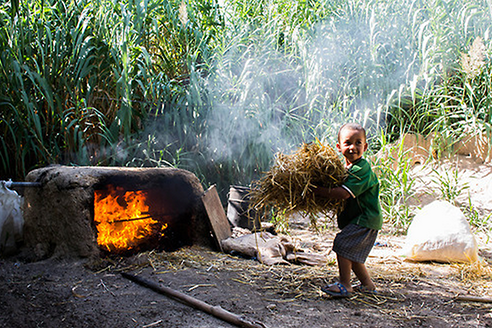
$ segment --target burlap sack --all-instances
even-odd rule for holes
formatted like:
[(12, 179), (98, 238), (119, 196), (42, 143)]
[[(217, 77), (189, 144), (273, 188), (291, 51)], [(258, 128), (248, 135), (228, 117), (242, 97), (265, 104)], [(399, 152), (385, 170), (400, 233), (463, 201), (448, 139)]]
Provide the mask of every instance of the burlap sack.
[(405, 244), (403, 248), (403, 254), (408, 260), (417, 261), (456, 262), (475, 262), (478, 258), (478, 246), (475, 238), (471, 231), (470, 226), (466, 218), (460, 209), (445, 201), (435, 201), (420, 210), (413, 220), (408, 230)]

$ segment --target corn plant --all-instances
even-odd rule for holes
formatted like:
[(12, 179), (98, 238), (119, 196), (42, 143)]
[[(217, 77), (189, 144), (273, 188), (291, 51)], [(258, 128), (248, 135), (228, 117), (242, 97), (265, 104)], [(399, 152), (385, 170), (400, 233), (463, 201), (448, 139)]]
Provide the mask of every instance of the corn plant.
[(492, 236), (491, 234), (492, 224), (492, 213), (487, 213), (483, 211), (476, 208), (471, 199), (470, 193), (468, 195), (468, 199), (467, 203), (462, 205), (461, 207), (470, 224), (472, 228), (483, 234), (487, 236), (487, 244)]
[(438, 197), (449, 202), (454, 205), (458, 205), (458, 199), (465, 190), (469, 188), (469, 185), (466, 183), (462, 183), (459, 175), (458, 170), (446, 171), (441, 173), (435, 170), (432, 171), (436, 174), (436, 178), (431, 180), (438, 186), (440, 194)]
[(376, 155), (372, 159), (374, 170), (378, 176), (380, 184), (380, 200), (386, 227), (391, 231), (398, 233), (405, 233), (411, 221), (413, 212), (408, 202), (414, 194), (414, 186), (415, 180), (411, 175), (412, 162), (408, 154), (409, 150), (403, 148), (404, 138), (397, 143), (393, 144), (388, 143), (383, 133), (382, 144), (382, 149), (385, 153), (380, 156)]
[[(96, 1), (92, 2), (63, 2), (51, 1), (19, 3), (19, 7), (11, 11), (6, 2), (0, 9), (0, 41), (2, 45), (0, 78), (6, 90), (0, 94), (2, 146), (0, 153), (0, 162), (3, 166), (2, 175), (22, 178), (32, 167), (51, 163), (124, 165), (132, 160), (132, 153), (138, 148), (132, 143), (149, 115), (155, 108), (186, 98), (186, 90), (181, 86), (187, 82), (190, 67), (198, 67), (207, 55), (206, 47), (211, 38), (200, 31), (197, 20), (204, 20), (208, 13), (202, 9), (198, 18), (189, 20), (180, 20), (177, 14), (181, 2), (157, 1), (127, 2)], [(166, 61), (158, 61), (162, 53), (171, 58)], [(166, 29), (171, 21), (176, 25), (171, 29)], [(188, 12), (194, 11), (184, 8), (183, 17)]]

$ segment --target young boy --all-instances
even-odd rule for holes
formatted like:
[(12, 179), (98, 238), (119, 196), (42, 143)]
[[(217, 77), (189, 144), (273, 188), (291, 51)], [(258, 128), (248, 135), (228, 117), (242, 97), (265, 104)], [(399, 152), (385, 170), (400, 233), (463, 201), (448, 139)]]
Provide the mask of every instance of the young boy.
[[(334, 297), (347, 297), (355, 290), (363, 292), (377, 292), (364, 263), (375, 242), (383, 223), (379, 200), (379, 182), (369, 163), (361, 156), (367, 150), (366, 133), (361, 125), (353, 123), (347, 123), (340, 128), (336, 148), (344, 156), (348, 174), (347, 178), (343, 185), (330, 189), (323, 187), (315, 188), (316, 195), (329, 198), (346, 199), (346, 204), (342, 212), (338, 214), (337, 220), (338, 226), (341, 230), (336, 236), (333, 243), (333, 250), (337, 255), (337, 259), (339, 270), (339, 282), (323, 287), (322, 291)], [(350, 278), (352, 270), (360, 281), (360, 285), (352, 287)]]

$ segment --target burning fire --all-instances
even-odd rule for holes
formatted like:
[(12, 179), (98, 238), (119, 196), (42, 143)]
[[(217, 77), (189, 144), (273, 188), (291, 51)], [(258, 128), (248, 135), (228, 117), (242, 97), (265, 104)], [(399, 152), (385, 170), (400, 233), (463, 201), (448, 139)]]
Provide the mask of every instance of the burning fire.
[(167, 228), (167, 224), (163, 224), (153, 218), (149, 213), (149, 207), (146, 203), (146, 191), (126, 191), (120, 187), (108, 186), (108, 190), (96, 190), (94, 193), (95, 197), (94, 202), (94, 220), (98, 232), (97, 241), (99, 246), (103, 247), (112, 252), (131, 250), (146, 241), (146, 239), (157, 234), (163, 235), (163, 231)]

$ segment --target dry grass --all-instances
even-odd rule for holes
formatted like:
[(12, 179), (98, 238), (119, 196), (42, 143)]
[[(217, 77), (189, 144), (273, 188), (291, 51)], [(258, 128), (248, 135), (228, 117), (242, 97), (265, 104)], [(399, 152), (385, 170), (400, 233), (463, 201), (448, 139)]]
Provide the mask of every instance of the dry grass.
[[(152, 252), (139, 254), (141, 260), (123, 270), (137, 270), (151, 266), (156, 274), (174, 274), (179, 271), (193, 269), (199, 272), (234, 273), (234, 275), (224, 275), (233, 282), (261, 288), (265, 300), (275, 303), (290, 303), (295, 304), (300, 300), (318, 300), (327, 296), (319, 288), (334, 281), (338, 275), (337, 266), (332, 263), (324, 266), (284, 265), (267, 266), (258, 262), (195, 247), (189, 247), (173, 252)], [(371, 307), (398, 317), (406, 318), (405, 310), (387, 308), (387, 304), (400, 304), (412, 302), (409, 298), (446, 299), (453, 303), (458, 295), (488, 296), (492, 291), (491, 266), (486, 263), (462, 264), (457, 265), (449, 264), (407, 262), (397, 256), (386, 256), (372, 258), (368, 267), (380, 292), (376, 294), (367, 294), (355, 293), (347, 299), (348, 302)], [(192, 284), (183, 286), (189, 290), (201, 287), (214, 287), (209, 284)]]
[(457, 272), (457, 276), (459, 280), (466, 283), (487, 282), (492, 288), (492, 266), (483, 260), (479, 260), (469, 264), (455, 264), (454, 266)]
[(338, 271), (335, 265), (316, 266), (282, 265), (266, 266), (257, 261), (243, 259), (226, 254), (196, 249), (192, 248), (184, 248), (172, 253), (159, 253), (151, 252), (146, 254), (149, 260), (148, 264), (153, 267), (156, 274), (161, 274), (183, 270), (189, 268), (200, 269), (208, 271), (213, 270), (217, 272), (227, 271), (237, 272), (237, 278), (232, 279), (236, 282), (244, 284), (260, 286), (264, 290), (266, 298), (272, 300), (279, 297), (281, 302), (293, 301), (301, 297), (308, 298), (318, 298), (321, 294), (320, 287), (327, 284), (336, 277)]
[(276, 215), (283, 214), (287, 215), (297, 211), (309, 214), (321, 213), (327, 216), (331, 216), (339, 211), (343, 205), (343, 201), (323, 198), (315, 196), (314, 189), (318, 186), (330, 188), (341, 185), (346, 176), (346, 171), (338, 155), (332, 147), (322, 144), (318, 139), (316, 143), (303, 144), (297, 151), (290, 155), (279, 153), (276, 156), (274, 165), (266, 172), (262, 178), (254, 183), (251, 194), (251, 206), (257, 211), (266, 213), (271, 208)]

